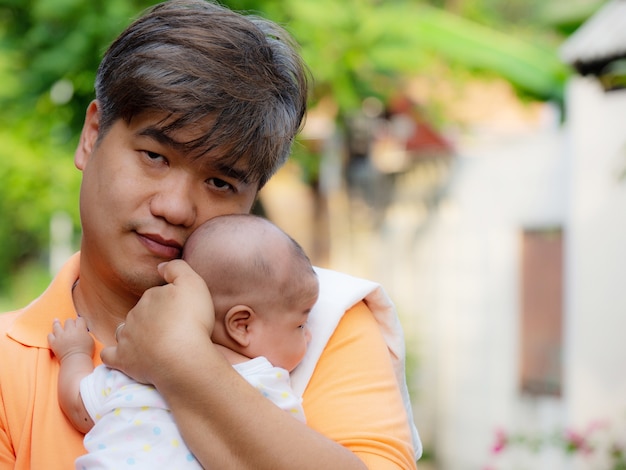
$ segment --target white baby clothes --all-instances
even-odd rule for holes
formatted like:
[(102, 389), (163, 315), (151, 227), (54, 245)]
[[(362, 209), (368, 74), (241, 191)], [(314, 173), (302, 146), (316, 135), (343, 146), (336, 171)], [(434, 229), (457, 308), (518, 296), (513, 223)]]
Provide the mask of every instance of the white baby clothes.
[[(94, 372), (81, 381), (81, 395), (86, 408), (95, 425), (85, 436), (84, 445), (88, 453), (76, 459), (76, 470), (115, 469), (152, 470), (156, 469), (181, 470), (202, 468), (185, 444), (163, 399), (153, 386), (138, 383), (121, 372), (101, 365), (95, 368)], [(267, 398), (299, 420), (305, 421), (301, 399), (291, 391), (289, 373), (284, 369), (275, 367), (263, 356), (232, 366)]]
[(86, 408), (96, 425), (84, 437), (84, 445), (88, 453), (76, 459), (76, 470), (113, 469), (134, 469), (151, 470), (159, 468), (176, 469), (202, 469), (183, 441), (166, 404), (154, 387), (136, 382), (121, 372), (104, 366), (97, 366), (94, 372), (81, 381), (81, 395)]
[(282, 368), (273, 366), (265, 357), (258, 357), (233, 366), (249, 383), (255, 387), (267, 398), (282, 409), (287, 411), (293, 416), (303, 422), (306, 422), (301, 397), (295, 394), (291, 387), (289, 372)]

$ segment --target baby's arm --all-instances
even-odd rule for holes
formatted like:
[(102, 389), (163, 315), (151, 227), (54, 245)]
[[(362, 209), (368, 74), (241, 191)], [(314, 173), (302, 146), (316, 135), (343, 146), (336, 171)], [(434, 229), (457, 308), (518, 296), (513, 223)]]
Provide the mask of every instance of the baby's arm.
[(92, 428), (94, 423), (86, 409), (80, 394), (80, 383), (83, 378), (91, 373), (94, 369), (92, 357), (95, 345), (92, 337), (88, 332), (84, 319), (79, 317), (75, 320), (67, 319), (64, 328), (58, 320), (53, 321), (53, 330), (48, 336), (48, 341), (54, 353), (60, 362), (60, 370), (58, 380), (58, 393), (60, 407), (77, 430), (86, 433)]

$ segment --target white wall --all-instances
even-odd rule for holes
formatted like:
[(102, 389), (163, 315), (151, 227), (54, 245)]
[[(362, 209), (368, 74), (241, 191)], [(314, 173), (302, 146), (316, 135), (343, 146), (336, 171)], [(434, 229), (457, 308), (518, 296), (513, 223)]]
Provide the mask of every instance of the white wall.
[(604, 93), (595, 80), (578, 77), (572, 81), (568, 90), (569, 116), (569, 134), (568, 138), (573, 165), (569, 212), (570, 237), (568, 244), (569, 280), (568, 300), (570, 317), (567, 329), (567, 409), (571, 424), (578, 427), (585, 426), (595, 420), (609, 419), (617, 425), (626, 423), (626, 374), (624, 370), (626, 362), (626, 179), (620, 181), (616, 176), (626, 168), (626, 91)]
[(415, 299), (421, 316), (416, 328), (429, 324), (427, 330), (436, 336), (434, 348), (419, 366), (434, 380), (421, 385), (434, 388), (432, 396), (436, 410), (434, 443), (440, 469), (481, 469), (489, 460), (489, 453), (496, 427), (520, 428), (534, 412), (534, 422), (545, 420), (547, 425), (561, 418), (560, 403), (522, 403), (517, 393), (519, 233), (525, 227), (562, 225), (565, 213), (566, 169), (560, 138), (552, 129), (495, 138), (464, 147), (454, 179), (452, 190), (440, 216), (426, 236), (417, 241), (415, 263), (423, 279), (430, 278), (429, 286), (417, 285)]
[[(480, 469), (494, 460), (489, 455), (495, 428), (550, 432), (565, 426), (582, 432), (599, 420), (622, 432), (626, 427), (626, 231), (626, 181), (617, 177), (626, 170), (626, 91), (604, 93), (593, 79), (575, 78), (568, 89), (567, 134), (564, 139), (551, 129), (479, 139), (461, 146), (462, 153), (447, 200), (431, 226), (415, 240), (411, 293), (395, 292), (394, 296), (417, 312), (407, 325), (409, 341), (416, 345), (420, 355), (416, 415), (425, 432), (425, 441), (434, 447), (440, 469), (451, 470)], [(564, 400), (523, 398), (517, 388), (519, 235), (521, 228), (564, 225), (566, 254), (565, 305)], [(578, 460), (573, 467), (560, 454), (548, 452), (521, 465), (528, 454), (514, 453), (495, 461), (494, 468), (527, 468), (553, 470), (563, 468), (597, 468), (597, 461)]]

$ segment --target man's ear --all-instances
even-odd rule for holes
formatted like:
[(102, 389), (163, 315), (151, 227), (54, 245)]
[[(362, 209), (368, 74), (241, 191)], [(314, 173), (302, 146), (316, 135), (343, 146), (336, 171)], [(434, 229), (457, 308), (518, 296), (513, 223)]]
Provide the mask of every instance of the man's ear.
[(230, 308), (224, 318), (224, 323), (227, 334), (231, 337), (231, 339), (242, 347), (248, 347), (251, 340), (250, 328), (256, 316), (255, 312), (251, 307), (244, 305), (237, 305)]
[(99, 103), (94, 99), (89, 105), (87, 109), (85, 119), (77, 148), (75, 152), (74, 162), (76, 167), (81, 170), (84, 170), (88, 160), (95, 147), (97, 139), (99, 135), (100, 125), (100, 112)]

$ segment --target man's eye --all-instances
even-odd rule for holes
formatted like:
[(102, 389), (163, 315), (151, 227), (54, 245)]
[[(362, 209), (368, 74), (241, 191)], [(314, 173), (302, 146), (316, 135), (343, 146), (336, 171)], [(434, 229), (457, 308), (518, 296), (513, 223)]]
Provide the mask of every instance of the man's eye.
[(234, 188), (231, 184), (221, 179), (217, 178), (211, 178), (207, 180), (208, 184), (222, 191), (233, 190)]
[(146, 151), (147, 157), (153, 160), (162, 159), (164, 158), (163, 155), (159, 154), (160, 153), (150, 151)]
[(169, 163), (166, 157), (158, 152), (146, 150), (143, 150), (144, 155), (151, 161), (154, 162), (163, 162), (167, 164)]

